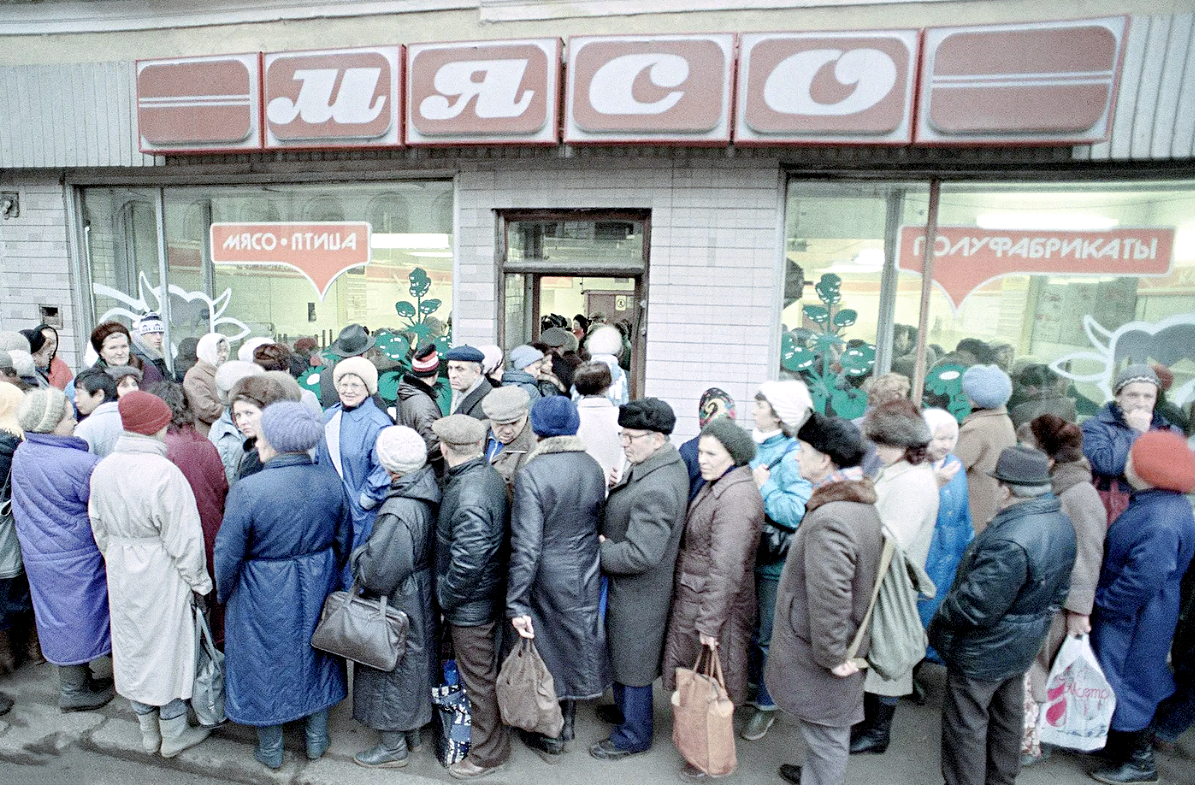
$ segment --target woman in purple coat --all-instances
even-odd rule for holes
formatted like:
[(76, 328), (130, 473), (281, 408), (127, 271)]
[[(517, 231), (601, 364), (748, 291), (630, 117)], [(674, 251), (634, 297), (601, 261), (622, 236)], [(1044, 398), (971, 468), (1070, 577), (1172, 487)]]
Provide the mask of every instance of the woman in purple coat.
[(55, 388), (28, 391), (17, 412), (26, 440), (17, 448), (12, 465), (13, 512), (33, 602), (42, 651), (46, 659), (58, 667), (60, 682), (59, 707), (66, 712), (98, 709), (114, 697), (111, 680), (95, 681), (87, 663), (110, 653), (109, 614), (105, 564), (92, 535), (88, 509), (91, 473), (99, 459), (88, 451), (88, 443), (71, 435), (76, 424), (74, 411), (64, 393)]

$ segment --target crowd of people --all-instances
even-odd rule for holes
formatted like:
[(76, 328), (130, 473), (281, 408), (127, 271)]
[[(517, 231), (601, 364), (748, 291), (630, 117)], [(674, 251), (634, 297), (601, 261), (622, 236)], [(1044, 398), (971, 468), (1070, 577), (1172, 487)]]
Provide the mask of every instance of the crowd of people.
[[(1052, 751), (1036, 736), (1050, 665), (1067, 636), (1087, 635), (1118, 701), (1096, 780), (1108, 783), (1155, 783), (1154, 745), (1170, 745), (1195, 719), (1195, 642), (1188, 617), (1195, 580), (1183, 581), (1195, 550), (1195, 454), (1158, 404), (1164, 384), (1155, 368), (1132, 364), (1117, 373), (1113, 398), (1085, 422), (1038, 368), (1017, 384), (998, 364), (971, 363), (960, 380), (972, 412), (960, 422), (944, 409), (915, 405), (907, 376), (892, 372), (869, 380), (867, 413), (856, 422), (821, 414), (801, 379), (763, 382), (753, 399), (750, 431), (738, 426), (734, 398), (715, 387), (700, 397), (698, 437), (674, 447), (675, 410), (660, 398), (631, 399), (625, 334), (601, 322), (545, 326), (538, 342), (513, 348), (412, 345), (393, 400), (381, 398), (375, 337), (359, 324), (346, 327), (322, 358), (314, 345), (250, 338), (233, 357), (229, 339), (214, 332), (195, 341), (193, 363), (166, 364), (162, 321), (151, 313), (134, 324), (102, 323), (89, 336), (97, 361), (76, 377), (56, 355), (58, 334), (47, 324), (0, 338), (0, 671), (43, 658), (57, 667), (62, 711), (95, 710), (120, 695), (137, 715), (145, 752), (171, 758), (212, 733), (188, 722), (198, 647), (194, 613), (206, 614), (224, 656), (228, 719), (257, 729), (256, 759), (273, 770), (283, 765), (283, 724), (304, 721), (306, 757), (318, 760), (329, 746), (328, 711), (348, 697), (347, 662), (309, 645), (327, 595), (341, 589), (383, 599), (410, 619), (406, 652), (391, 672), (353, 665), (352, 716), (379, 736), (353, 760), (365, 768), (402, 768), (418, 748), (447, 659), (453, 660), (470, 702), (469, 754), (448, 768), (457, 780), (481, 777), (505, 767), (511, 751), (496, 692), (499, 664), (521, 639), (532, 640), (552, 677), (564, 722), (557, 736), (519, 729), (520, 741), (545, 760), (558, 761), (574, 740), (578, 703), (593, 702), (611, 732), (587, 749), (595, 759), (613, 761), (645, 753), (654, 742), (653, 684), (674, 690), (678, 670), (716, 653), (734, 706), (749, 707), (739, 733), (747, 743), (766, 737), (779, 709), (796, 718), (806, 747), (805, 761), (780, 767), (781, 779), (806, 785), (841, 785), (850, 754), (885, 754), (901, 697), (924, 702), (921, 668), (928, 662), (946, 666), (940, 755), (946, 785), (1000, 785)], [(892, 634), (869, 623), (887, 543), (927, 575), (938, 590), (916, 599), (930, 645), (916, 668), (884, 677), (866, 665), (873, 637)], [(89, 664), (110, 654), (114, 679), (97, 678)], [(680, 776), (697, 782), (712, 776), (688, 761)], [(319, 363), (319, 392), (297, 384)]]

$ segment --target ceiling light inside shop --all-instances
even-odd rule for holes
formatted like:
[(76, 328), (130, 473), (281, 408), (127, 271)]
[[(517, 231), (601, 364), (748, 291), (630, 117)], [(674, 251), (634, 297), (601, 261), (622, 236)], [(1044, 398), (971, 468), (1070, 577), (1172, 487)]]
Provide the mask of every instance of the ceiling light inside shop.
[(848, 261), (837, 262), (825, 271), (839, 274), (867, 274), (882, 271), (884, 263), (884, 251), (879, 248), (869, 248), (861, 251)]
[(1195, 260), (1195, 227), (1183, 227), (1176, 231), (1174, 247), (1174, 257), (1175, 261), (1191, 261)]
[(998, 212), (984, 213), (977, 216), (976, 223), (980, 228), (987, 230), (1025, 230), (1029, 231), (1046, 230), (1075, 231), (1109, 230), (1119, 225), (1118, 219), (1088, 214), (1059, 214), (1048, 212)]
[(451, 235), (447, 234), (427, 233), (376, 233), (371, 235), (371, 247), (375, 249), (447, 249), (451, 247)]

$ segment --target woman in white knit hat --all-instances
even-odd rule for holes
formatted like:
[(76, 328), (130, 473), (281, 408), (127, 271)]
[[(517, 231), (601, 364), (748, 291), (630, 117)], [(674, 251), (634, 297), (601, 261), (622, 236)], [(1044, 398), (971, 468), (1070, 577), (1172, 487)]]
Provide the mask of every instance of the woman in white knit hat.
[(390, 426), (379, 432), (376, 442), (376, 455), (392, 481), (367, 541), (353, 552), (350, 561), (354, 581), (362, 587), (367, 597), (386, 596), (389, 605), (406, 613), (410, 621), (405, 655), (393, 671), (383, 672), (361, 665), (354, 666), (353, 713), (355, 720), (381, 733), (378, 745), (354, 755), (354, 762), (366, 768), (395, 768), (407, 765), (409, 750), (419, 748), (419, 729), (432, 719), (431, 693), (438, 663), (435, 642), (435, 618), (432, 606), (432, 557), (433, 535), (440, 496), (434, 470), (426, 464), (426, 444), (417, 431), (403, 426)]

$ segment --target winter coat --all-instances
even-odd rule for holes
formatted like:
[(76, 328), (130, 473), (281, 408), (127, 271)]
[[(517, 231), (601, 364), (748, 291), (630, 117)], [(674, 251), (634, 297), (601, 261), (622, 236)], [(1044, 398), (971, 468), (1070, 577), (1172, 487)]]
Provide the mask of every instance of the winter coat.
[(468, 415), (480, 420), (487, 419), (482, 408), (482, 400), (494, 389), (488, 379), (482, 378), (478, 386), (466, 395), (451, 413)]
[(1049, 495), (1022, 501), (1002, 510), (972, 542), (960, 562), (955, 581), (935, 613), (929, 629), (930, 642), (948, 666), (977, 681), (999, 681), (1027, 672), (1043, 642), (1055, 613), (1063, 606), (1076, 553), (1075, 532), (1056, 497)]
[(225, 409), (221, 401), (216, 383), (216, 367), (203, 360), (199, 360), (185, 374), (183, 385), (187, 398), (196, 421), (195, 428), (202, 435), (207, 436), (212, 424), (221, 417)]
[[(352, 410), (345, 410), (339, 402), (326, 411), (324, 418), (325, 437), (318, 444), (316, 462), (334, 469), (341, 478), (352, 510), (352, 536), (350, 550), (360, 546), (369, 536), (376, 514), (376, 507), (387, 495), (390, 484), (390, 476), (378, 459), (375, 446), (378, 432), (394, 424), (370, 397)], [(351, 585), (351, 576), (345, 561), (344, 587)]]
[(141, 360), (143, 376), (140, 388), (147, 390), (164, 380), (172, 378), (165, 361), (160, 352), (154, 350), (142, 341), (139, 334), (133, 333), (130, 352)]
[(585, 444), (586, 452), (600, 464), (605, 477), (613, 467), (620, 472), (625, 468), (626, 460), (621, 444), (620, 429), (617, 422), (618, 410), (605, 396), (585, 396), (576, 402), (580, 423), (576, 435)]
[[(1128, 425), (1118, 404), (1113, 401), (1106, 404), (1096, 416), (1085, 421), (1081, 426), (1083, 433), (1083, 452), (1091, 465), (1095, 486), (1099, 491), (1116, 490), (1128, 495), (1132, 490), (1124, 476), (1124, 470), (1131, 447), (1140, 433)], [(1179, 432), (1155, 410), (1150, 427), (1151, 430), (1167, 430)]]
[(117, 441), (123, 433), (123, 423), (119, 413), (117, 401), (108, 401), (101, 404), (75, 427), (73, 435), (88, 442), (90, 452), (99, 458), (107, 457), (114, 449)]
[[(924, 463), (915, 466), (902, 459), (891, 465), (881, 467), (874, 481), (877, 498), (876, 507), (884, 526), (895, 538), (909, 561), (923, 567), (926, 563), (937, 520), (939, 504), (939, 491), (931, 463)], [(865, 692), (887, 696), (902, 696), (912, 693), (912, 671), (897, 679), (886, 680), (870, 669), (865, 679)]]
[(535, 402), (541, 398), (540, 385), (536, 378), (522, 370), (504, 370), (501, 381), (501, 386), (518, 386), (528, 392), (529, 398), (529, 405), (534, 405)]
[[(783, 529), (796, 531), (805, 513), (805, 506), (813, 491), (812, 485), (801, 476), (797, 459), (799, 452), (796, 440), (778, 433), (757, 445), (757, 455), (750, 463), (752, 469), (761, 466), (770, 467), (770, 478), (760, 489), (767, 519)], [(778, 580), (784, 566), (784, 560), (770, 564), (756, 564), (757, 573), (773, 580)]]
[[(769, 692), (779, 707), (803, 720), (833, 727), (846, 727), (863, 720), (863, 672), (842, 679), (832, 674), (831, 669), (846, 661), (848, 649), (864, 618), (877, 575), (883, 544), (882, 526), (874, 505), (876, 496), (870, 480), (833, 482), (816, 488), (809, 500), (805, 517), (795, 536), (779, 582), (772, 639), (764, 673)], [(857, 655), (864, 658), (869, 650), (870, 634), (865, 631)]]
[(531, 453), (536, 448), (537, 438), (528, 420), (522, 429), (508, 445), (502, 445), (490, 431), (487, 439), (486, 454), (491, 466), (496, 470), (506, 483), (508, 502), (512, 500), (516, 472), (523, 467)]
[(748, 673), (747, 657), (756, 615), (756, 600), (753, 567), (764, 516), (763, 500), (748, 466), (742, 466), (705, 485), (689, 506), (681, 548), (677, 563), (674, 595), (664, 651), (663, 684), (667, 691), (675, 689), (675, 671), (677, 667), (692, 667), (702, 649), (698, 635), (708, 635), (719, 640), (719, 652), (730, 699), (738, 706), (746, 700)]
[(166, 458), (166, 444), (149, 436), (125, 433), (110, 456), (101, 460), (92, 474), (89, 513), (96, 542), (105, 559), (111, 616), (113, 668), (117, 693), (127, 698), (152, 706), (163, 706), (176, 698), (191, 698), (196, 651), (191, 593), (207, 594), (213, 589), (204, 560), (203, 534), (195, 499), (183, 473)]
[(1128, 507), (1107, 530), (1104, 559), (1095, 595), (1091, 642), (1101, 666), (1118, 700), (1110, 728), (1120, 731), (1138, 731), (1149, 725), (1159, 702), (1175, 692), (1175, 684), (1166, 660), (1179, 616), (1181, 581), (1195, 551), (1195, 521), (1189, 501), (1178, 492), (1151, 489), (1134, 492)]
[(599, 533), (607, 489), (600, 465), (585, 453), (585, 444), (575, 436), (562, 436), (543, 439), (516, 477), (511, 519), (510, 554), (506, 600), (506, 618), (531, 615), (537, 648), (554, 680), (557, 698), (582, 700), (600, 697), (611, 682), (605, 632), (599, 613), (600, 594)]
[[(949, 454), (944, 458), (944, 466), (959, 464), (959, 469), (947, 484), (938, 489), (938, 513), (925, 564), (925, 570), (937, 589), (934, 598), (918, 598), (918, 609), (923, 625), (927, 627), (948, 589), (953, 584), (959, 562), (967, 546), (974, 537), (967, 486), (967, 476), (956, 456)], [(934, 662), (942, 661), (931, 647), (926, 656)]]
[(1045, 642), (1029, 672), (1031, 689), (1035, 701), (1040, 703), (1046, 700), (1046, 683), (1051, 665), (1066, 636), (1066, 611), (1084, 615), (1091, 615), (1103, 557), (1103, 546), (1107, 529), (1106, 512), (1098, 493), (1092, 484), (1090, 466), (1085, 458), (1075, 462), (1055, 463), (1051, 470), (1052, 492), (1059, 498), (1063, 511), (1071, 521), (1076, 535), (1076, 559), (1071, 572), (1069, 590), (1063, 609), (1055, 615)]
[(504, 599), (505, 566), (502, 551), (506, 538), (508, 508), (505, 484), (500, 476), (481, 456), (448, 469), (436, 526), (435, 568), (436, 572), (435, 589), (439, 607), (449, 624), (457, 626), (481, 626), (499, 618)]
[(609, 577), (606, 625), (614, 682), (628, 686), (648, 686), (662, 673), (662, 652), (671, 605), (675, 568), (684, 527), (689, 487), (687, 471), (679, 454), (671, 444), (667, 444), (639, 464), (630, 464), (618, 483), (610, 490), (602, 530), (605, 540), (600, 547), (602, 571)]
[(960, 427), (958, 440), (954, 452), (966, 469), (972, 521), (975, 532), (980, 534), (997, 512), (997, 481), (989, 475), (995, 468), (999, 455), (1004, 448), (1016, 446), (1016, 434), (1004, 406), (993, 409), (979, 409), (966, 417)]
[(91, 475), (99, 459), (87, 451), (87, 445), (79, 438), (29, 432), (12, 457), (12, 490), (13, 514), (31, 594), (42, 652), (48, 661), (57, 665), (83, 664), (111, 652), (108, 594), (105, 564), (93, 536), (88, 513)]
[(74, 376), (68, 365), (60, 358), (56, 356), (51, 359), (48, 371), (48, 376), (51, 386), (55, 387), (61, 390), (65, 390), (68, 384), (73, 380)]
[(386, 596), (388, 605), (406, 613), (410, 623), (405, 654), (393, 672), (383, 672), (359, 664), (354, 667), (353, 694), (353, 718), (376, 731), (391, 732), (417, 730), (432, 719), (431, 691), (438, 679), (439, 663), (432, 595), (432, 571), (434, 527), (441, 494), (432, 467), (425, 468), (393, 481), (386, 499), (381, 506), (372, 532), (364, 544), (352, 553), (351, 564), (354, 580), (362, 587), (367, 598)]
[[(21, 548), (11, 507), (8, 503), (12, 499), (11, 474), (13, 457), (22, 440), (17, 434), (6, 431), (0, 431), (0, 505), (5, 510), (0, 516), (0, 582), (7, 581), (24, 573), (21, 558)], [(6, 608), (0, 601), (0, 630), (9, 629), (14, 614), (19, 615), (28, 610), (28, 606), (22, 609), (11, 607)], [(9, 603), (14, 606), (21, 603)]]
[(269, 726), (297, 720), (337, 704), (346, 697), (345, 666), (343, 660), (311, 648), (310, 641), (327, 595), (338, 587), (347, 552), (351, 514), (342, 485), (329, 467), (314, 465), (305, 453), (284, 453), (270, 460), (263, 471), (239, 482), (228, 495), (225, 519), (215, 542), (215, 569), (218, 599), (226, 605), (226, 711), (230, 719), (242, 725)]
[(416, 376), (404, 376), (398, 387), (397, 396), (398, 424), (414, 429), (419, 433), (427, 446), (428, 463), (436, 469), (438, 475), (443, 475), (443, 458), (439, 449), (439, 439), (432, 430), (432, 424), (443, 416), (437, 402), (434, 390)]

